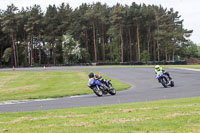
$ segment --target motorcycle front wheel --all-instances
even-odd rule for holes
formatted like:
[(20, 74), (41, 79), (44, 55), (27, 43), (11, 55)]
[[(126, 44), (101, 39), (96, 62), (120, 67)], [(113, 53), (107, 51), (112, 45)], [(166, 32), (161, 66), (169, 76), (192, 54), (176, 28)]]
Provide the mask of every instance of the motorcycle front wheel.
[(161, 79), (161, 83), (166, 89), (168, 87), (167, 82), (168, 84), (168, 81), (166, 77), (164, 77)]
[(97, 86), (93, 88), (93, 92), (98, 96), (101, 97), (103, 94), (102, 90), (98, 87), (100, 86)]
[(116, 95), (116, 91), (114, 87), (113, 89), (111, 82), (109, 85), (109, 90), (108, 90), (111, 95)]

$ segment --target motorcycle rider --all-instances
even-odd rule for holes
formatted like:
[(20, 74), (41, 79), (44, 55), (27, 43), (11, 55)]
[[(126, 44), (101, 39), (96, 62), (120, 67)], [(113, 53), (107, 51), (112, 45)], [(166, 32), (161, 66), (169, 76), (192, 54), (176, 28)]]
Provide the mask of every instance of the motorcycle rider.
[[(171, 79), (169, 72), (167, 72), (164, 70), (163, 69), (163, 68), (158, 65), (156, 65), (155, 68), (155, 74), (159, 73), (157, 72), (162, 72), (164, 74), (168, 76), (170, 82), (172, 79), (172, 77)], [(159, 80), (159, 82), (160, 82), (160, 81)]]
[(88, 75), (89, 79), (88, 84), (89, 89), (90, 87), (92, 90), (95, 85), (103, 86), (105, 89), (109, 89), (103, 84), (101, 83), (106, 81), (104, 79), (100, 79), (103, 77), (98, 74), (95, 74), (95, 76), (93, 72), (90, 72)]
[[(95, 75), (95, 77), (94, 77), (94, 73), (92, 72), (91, 71), (88, 75), (89, 79), (88, 84), (88, 88), (89, 86), (92, 90), (93, 88), (93, 86), (98, 85), (102, 86), (102, 84), (98, 79), (102, 78), (101, 77), (100, 75)], [(96, 76), (98, 78), (95, 79)]]
[(102, 78), (103, 77), (98, 74), (95, 74), (95, 79), (98, 80)]

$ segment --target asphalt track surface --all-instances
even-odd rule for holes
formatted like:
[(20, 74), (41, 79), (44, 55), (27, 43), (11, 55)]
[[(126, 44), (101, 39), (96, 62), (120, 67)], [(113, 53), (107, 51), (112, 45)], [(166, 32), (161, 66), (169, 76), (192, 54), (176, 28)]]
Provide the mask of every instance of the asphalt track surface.
[[(155, 79), (154, 70), (153, 68), (140, 68), (136, 67), (126, 68), (102, 68), (82, 67), (49, 67), (44, 70), (43, 68), (19, 68), (15, 71), (96, 71), (102, 74), (113, 78), (131, 85), (131, 88), (123, 91), (117, 91), (117, 94), (114, 96), (109, 95), (105, 95), (101, 97), (97, 97), (95, 94), (76, 96), (59, 98), (53, 99), (49, 99), (21, 101), (14, 102), (0, 103), (0, 113), (7, 112), (20, 112), (42, 110), (46, 110), (59, 109), (80, 107), (95, 106), (100, 105), (117, 104), (128, 103), (149, 101), (153, 101), (167, 99), (171, 99), (191, 97), (195, 97), (200, 96), (200, 71), (188, 70), (184, 69), (168, 68), (165, 69), (171, 74), (175, 83), (175, 87), (171, 87), (165, 88)], [(12, 71), (12, 69), (0, 69), (0, 71)]]

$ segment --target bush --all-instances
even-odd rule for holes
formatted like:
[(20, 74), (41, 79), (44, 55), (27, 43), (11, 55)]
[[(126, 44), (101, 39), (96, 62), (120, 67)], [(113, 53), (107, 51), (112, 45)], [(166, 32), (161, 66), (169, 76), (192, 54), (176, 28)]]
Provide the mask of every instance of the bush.
[(142, 62), (146, 62), (150, 60), (150, 55), (148, 51), (146, 50), (144, 50), (141, 54), (141, 60)]

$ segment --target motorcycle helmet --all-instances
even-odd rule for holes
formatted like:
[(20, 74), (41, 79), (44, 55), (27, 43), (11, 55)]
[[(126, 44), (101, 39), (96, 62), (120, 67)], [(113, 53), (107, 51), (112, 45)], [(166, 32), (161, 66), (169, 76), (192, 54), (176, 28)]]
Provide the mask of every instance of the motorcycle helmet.
[(96, 73), (95, 77), (98, 78), (101, 76), (97, 74)]
[(158, 66), (157, 64), (155, 67), (156, 70), (159, 70), (160, 68), (159, 64)]
[(94, 77), (94, 73), (92, 72), (91, 71), (88, 75), (89, 78), (93, 78)]

